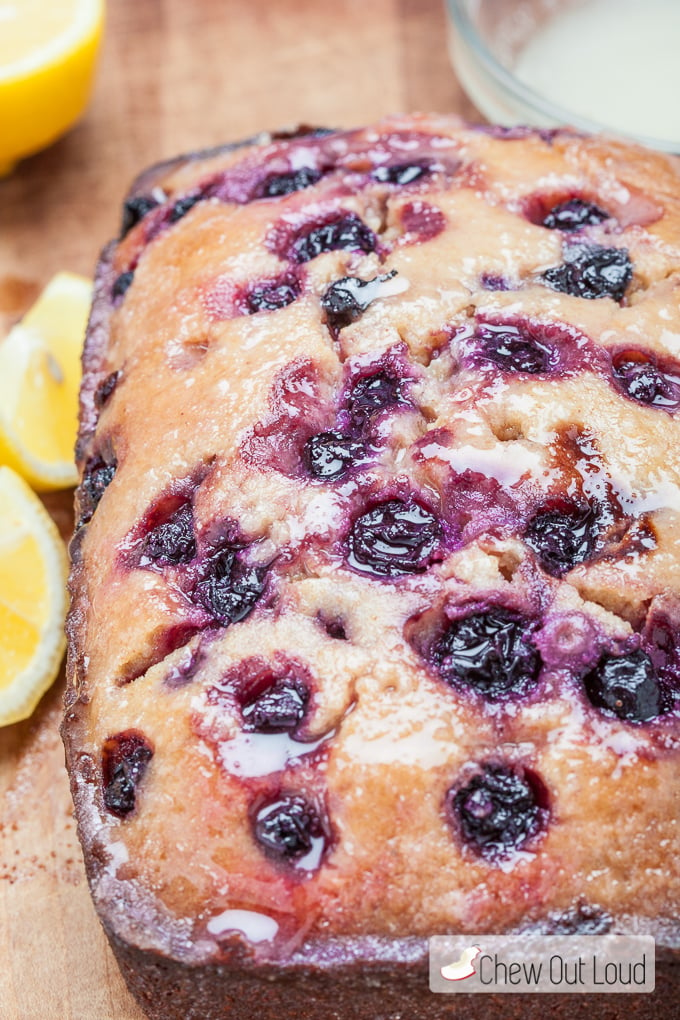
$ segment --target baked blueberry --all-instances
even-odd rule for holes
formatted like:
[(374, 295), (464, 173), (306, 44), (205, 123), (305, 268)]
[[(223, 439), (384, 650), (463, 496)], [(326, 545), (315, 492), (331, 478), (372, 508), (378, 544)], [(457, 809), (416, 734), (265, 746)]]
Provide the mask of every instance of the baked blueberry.
[(322, 297), (322, 306), (326, 314), (326, 320), (331, 330), (336, 333), (341, 329), (357, 320), (375, 299), (380, 296), (381, 286), (396, 275), (396, 270), (392, 270), (390, 273), (378, 276), (370, 280), (365, 280), (355, 277), (345, 277), (332, 283)]
[(123, 819), (135, 809), (137, 788), (144, 776), (153, 754), (150, 744), (142, 734), (134, 730), (127, 730), (107, 739), (102, 748), (102, 769), (104, 803), (107, 811)]
[(274, 857), (288, 861), (295, 861), (305, 856), (313, 849), (314, 841), (324, 837), (324, 827), (314, 806), (300, 795), (287, 795), (266, 804), (258, 810), (254, 818), (254, 834), (256, 839), (265, 850)]
[(261, 282), (252, 286), (245, 296), (244, 301), (245, 310), (248, 315), (263, 311), (272, 311), (288, 306), (298, 298), (300, 293), (300, 284), (294, 276), (286, 276), (276, 280)]
[(414, 499), (404, 500), (394, 498), (379, 504), (365, 512), (354, 521), (347, 540), (347, 558), (349, 565), (359, 572), (382, 577), (392, 577), (413, 573), (422, 573), (428, 568), (439, 548), (442, 537), (441, 524), (435, 515)]
[(361, 376), (354, 384), (349, 394), (347, 402), (347, 408), (352, 429), (362, 431), (374, 415), (383, 409), (407, 402), (403, 395), (404, 384), (409, 382), (393, 374), (388, 370), (382, 370), (370, 375)]
[(631, 278), (633, 270), (627, 249), (607, 247), (594, 244), (576, 244), (566, 246), (563, 252), (564, 262), (560, 265), (546, 270), (541, 278), (553, 290), (588, 299), (595, 299), (609, 297), (618, 302), (622, 301)]
[(192, 597), (210, 613), (216, 621), (224, 625), (241, 621), (248, 616), (261, 596), (265, 586), (267, 567), (250, 565), (242, 559), (242, 546), (225, 544), (204, 561), (201, 567), (199, 577), (192, 590)]
[(99, 411), (107, 404), (117, 385), (121, 374), (119, 371), (114, 371), (107, 376), (97, 387), (94, 394), (94, 405)]
[(117, 277), (112, 286), (112, 296), (114, 300), (122, 298), (132, 284), (134, 277), (134, 271), (127, 271), (122, 273)]
[(474, 613), (450, 622), (434, 646), (433, 657), (439, 673), (446, 682), (453, 686), (475, 689), (490, 701), (509, 694), (523, 694), (537, 683), (542, 664), (540, 654), (531, 639), (535, 624), (520, 614), (503, 608), (496, 608)]
[(295, 678), (284, 677), (279, 679), (270, 678), (270, 683), (265, 686), (258, 684), (259, 690), (248, 698), (240, 705), (244, 729), (248, 731), (268, 733), (291, 732), (295, 730), (304, 717), (309, 697), (309, 690), (303, 682)]
[(187, 195), (175, 201), (171, 208), (169, 215), (169, 223), (175, 223), (186, 215), (204, 196), (200, 191)]
[(421, 163), (401, 163), (397, 164), (380, 166), (372, 171), (371, 176), (376, 182), (394, 184), (402, 186), (412, 183), (431, 173), (431, 166)]
[(464, 840), (475, 852), (490, 860), (501, 859), (520, 849), (543, 828), (547, 820), (547, 793), (541, 780), (529, 770), (512, 768), (504, 765), (486, 763), (481, 767), (481, 771), (460, 788), (452, 790), (449, 795), (453, 815)]
[(639, 403), (674, 411), (680, 406), (680, 366), (673, 372), (665, 371), (658, 365), (657, 360), (653, 354), (637, 350), (627, 350), (616, 353), (612, 359), (612, 375), (618, 389), (631, 399)]
[(121, 239), (142, 219), (153, 209), (157, 207), (158, 203), (155, 198), (149, 195), (138, 195), (128, 199), (124, 202), (121, 227)]
[(638, 650), (617, 657), (606, 653), (593, 669), (583, 677), (583, 685), (589, 700), (594, 706), (617, 716), (621, 719), (639, 722), (650, 721), (668, 710), (668, 699), (651, 659), (643, 650)]
[(317, 183), (322, 178), (322, 171), (309, 167), (302, 167), (294, 171), (269, 176), (262, 183), (258, 191), (258, 197), (281, 197), (309, 187)]
[(363, 447), (357, 440), (338, 431), (332, 430), (314, 435), (306, 442), (303, 453), (303, 459), (309, 473), (315, 478), (329, 480), (339, 478), (362, 455)]
[(196, 543), (194, 535), (194, 520), (191, 502), (187, 500), (164, 519), (155, 524), (148, 532), (143, 543), (140, 563), (143, 567), (147, 561), (162, 565), (176, 566), (190, 562), (196, 555)]
[(346, 213), (320, 224), (319, 223), (304, 227), (294, 239), (289, 250), (290, 257), (297, 263), (304, 263), (323, 253), (335, 250), (347, 250), (367, 253), (375, 251), (377, 246), (377, 238), (367, 225), (354, 213)]
[(79, 493), (80, 511), (79, 525), (85, 524), (90, 521), (106, 489), (113, 479), (117, 468), (115, 461), (107, 464), (101, 456), (94, 456), (89, 459), (85, 466)]
[(536, 513), (530, 520), (524, 534), (524, 540), (537, 555), (542, 568), (551, 576), (560, 577), (575, 566), (588, 560), (594, 552), (599, 532), (599, 523), (596, 509), (586, 502), (578, 503), (565, 498), (553, 501)]
[(579, 198), (575, 197), (556, 204), (547, 214), (542, 221), (542, 225), (550, 229), (556, 229), (567, 232), (575, 232), (587, 226), (595, 225), (609, 218), (609, 214), (593, 203), (587, 202)]

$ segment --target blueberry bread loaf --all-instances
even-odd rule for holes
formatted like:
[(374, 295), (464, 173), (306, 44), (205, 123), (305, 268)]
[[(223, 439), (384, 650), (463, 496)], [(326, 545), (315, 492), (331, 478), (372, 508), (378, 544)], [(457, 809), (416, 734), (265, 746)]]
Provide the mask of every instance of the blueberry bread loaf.
[[(347, 132), (313, 130), (270, 136), (160, 165), (139, 178), (125, 205), (121, 237), (103, 252), (84, 356), (76, 530), (72, 545), (69, 682), (63, 731), (79, 828), (94, 902), (132, 989), (152, 1018), (364, 1018), (457, 1016), (460, 1000), (427, 991), (427, 937), (450, 932), (637, 932), (656, 936), (659, 958), (655, 1014), (671, 994), (680, 929), (680, 175), (674, 159), (574, 132), (467, 128), (451, 117), (410, 116)], [(547, 1003), (510, 996), (501, 1009), (484, 995), (483, 1017), (532, 1016)]]

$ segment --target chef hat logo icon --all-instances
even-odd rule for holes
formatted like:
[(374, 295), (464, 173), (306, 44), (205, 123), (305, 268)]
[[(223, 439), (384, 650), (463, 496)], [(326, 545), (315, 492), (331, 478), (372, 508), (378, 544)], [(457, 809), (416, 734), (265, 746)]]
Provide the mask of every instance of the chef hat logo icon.
[(444, 966), (440, 970), (441, 976), (448, 981), (457, 981), (466, 979), (473, 976), (476, 972), (474, 962), (483, 950), (477, 945), (473, 945), (464, 949), (460, 956), (456, 961)]

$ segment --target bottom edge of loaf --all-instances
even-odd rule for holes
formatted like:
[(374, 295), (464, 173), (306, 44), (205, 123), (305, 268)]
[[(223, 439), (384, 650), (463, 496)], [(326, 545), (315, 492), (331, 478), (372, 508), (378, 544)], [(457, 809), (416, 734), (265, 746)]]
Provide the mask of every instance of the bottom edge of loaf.
[(657, 960), (655, 992), (647, 994), (433, 994), (429, 989), (427, 961), (416, 964), (389, 962), (367, 966), (358, 963), (323, 971), (313, 966), (293, 969), (269, 963), (246, 971), (221, 964), (191, 966), (130, 945), (107, 932), (115, 957), (130, 991), (149, 1020), (355, 1020), (544, 1020), (547, 1012), (556, 1020), (671, 1020), (675, 1018), (680, 989), (680, 962), (673, 960)]

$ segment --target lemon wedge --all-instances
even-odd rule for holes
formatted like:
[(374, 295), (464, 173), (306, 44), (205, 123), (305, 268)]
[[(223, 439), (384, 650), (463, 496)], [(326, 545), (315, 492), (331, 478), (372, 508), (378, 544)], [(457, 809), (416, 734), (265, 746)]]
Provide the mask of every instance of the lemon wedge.
[(81, 376), (80, 358), (92, 294), (92, 282), (75, 274), (59, 273), (52, 280), (22, 321), (14, 327), (0, 344), (0, 463), (12, 467), (37, 490), (67, 488), (78, 483), (74, 460), (74, 448), (77, 430), (78, 393)]
[(104, 0), (0, 0), (0, 176), (10, 171), (17, 160), (48, 145), (73, 125), (85, 109), (89, 98), (103, 25)]
[(66, 586), (67, 559), (65, 546), (54, 523), (38, 498), (21, 478), (7, 467), (0, 467), (0, 726), (17, 722), (29, 716), (58, 673), (65, 645), (63, 628), (67, 602)]

